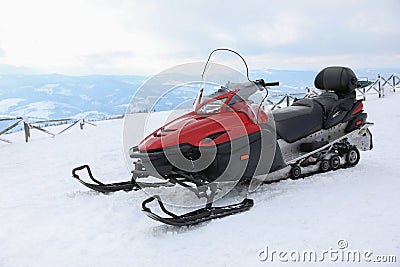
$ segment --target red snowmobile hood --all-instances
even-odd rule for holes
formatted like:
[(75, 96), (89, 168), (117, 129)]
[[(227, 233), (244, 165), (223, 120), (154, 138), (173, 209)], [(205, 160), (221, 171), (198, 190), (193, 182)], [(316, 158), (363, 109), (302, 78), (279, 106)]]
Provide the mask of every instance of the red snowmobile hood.
[[(140, 151), (144, 151), (155, 150), (167, 147), (174, 146), (181, 144), (190, 144), (194, 146), (209, 146), (222, 143), (256, 132), (260, 130), (259, 126), (249, 119), (249, 118), (244, 112), (223, 112), (214, 114), (200, 115), (194, 112), (190, 112), (170, 122), (156, 130), (140, 142), (138, 147)], [(211, 138), (214, 142), (210, 142)], [(204, 141), (205, 138), (209, 138)]]

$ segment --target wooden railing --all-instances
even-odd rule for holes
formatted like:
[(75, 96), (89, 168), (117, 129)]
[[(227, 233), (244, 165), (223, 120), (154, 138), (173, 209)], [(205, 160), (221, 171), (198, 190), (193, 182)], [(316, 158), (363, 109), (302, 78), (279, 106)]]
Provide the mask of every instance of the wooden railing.
[[(378, 75), (378, 78), (375, 80), (370, 80), (367, 78), (362, 79), (362, 80), (371, 82), (371, 84), (365, 87), (356, 89), (357, 97), (361, 98), (366, 101), (367, 95), (376, 95), (380, 98), (383, 98), (385, 95), (385, 89), (390, 89), (388, 90), (394, 93), (398, 90), (400, 90), (400, 74), (392, 74), (387, 78), (383, 77), (382, 75)], [(269, 96), (266, 101), (269, 105), (271, 110), (291, 105), (294, 100), (298, 98), (297, 96), (304, 96), (300, 98), (312, 97), (320, 94), (322, 91), (318, 89), (310, 87), (306, 87), (305, 92), (306, 93), (274, 94)]]
[[(30, 133), (31, 129), (40, 131), (54, 137), (67, 131), (77, 124), (83, 130), (85, 124), (96, 126), (92, 121), (115, 119), (121, 119), (125, 116), (123, 114), (113, 116), (105, 117), (101, 119), (97, 118), (71, 119), (73, 118), (50, 120), (34, 121), (30, 121), (29, 118), (18, 117), (10, 118), (11, 117), (0, 118), (0, 121), (12, 121), (13, 123), (6, 128), (0, 131), (0, 141), (11, 143), (9, 139), (3, 138), (5, 134), (21, 125), (24, 132), (25, 141), (28, 142), (30, 137)], [(396, 92), (396, 90), (400, 89), (400, 78), (399, 74), (392, 74), (386, 78), (379, 74), (377, 80), (371, 80), (371, 84), (363, 88), (357, 88), (356, 91), (358, 96), (366, 100), (367, 95), (371, 95), (374, 94), (381, 98), (385, 97), (385, 88), (389, 88), (390, 92)], [(278, 94), (271, 94), (266, 100), (271, 110), (291, 105), (293, 101), (299, 98), (306, 98), (315, 96), (320, 94), (322, 91), (315, 88), (307, 87), (304, 93)], [(68, 123), (72, 123), (57, 133), (53, 133), (43, 128), (45, 127), (55, 125), (66, 124)], [(366, 77), (365, 81), (369, 81)]]

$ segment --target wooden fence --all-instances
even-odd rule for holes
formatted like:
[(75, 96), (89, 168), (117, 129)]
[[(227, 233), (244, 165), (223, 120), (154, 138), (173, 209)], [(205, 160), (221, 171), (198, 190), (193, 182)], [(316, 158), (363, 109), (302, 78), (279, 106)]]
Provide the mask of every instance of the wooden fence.
[[(101, 119), (97, 118), (71, 119), (71, 118), (51, 120), (34, 121), (30, 121), (29, 118), (18, 117), (10, 118), (12, 117), (0, 118), (0, 121), (13, 121), (13, 124), (0, 131), (0, 135), (1, 136), (7, 133), (21, 125), (24, 132), (25, 141), (28, 142), (30, 136), (30, 132), (32, 129), (40, 131), (54, 137), (65, 132), (74, 126), (79, 125), (82, 130), (85, 124), (96, 126), (93, 122), (99, 120), (120, 119), (124, 117), (123, 113), (122, 115), (111, 116)], [(368, 78), (362, 79), (371, 84), (365, 87), (356, 89), (357, 96), (366, 100), (367, 95), (378, 95), (379, 99), (385, 97), (385, 88), (388, 88), (392, 92), (396, 92), (397, 89), (400, 89), (400, 78), (399, 74), (392, 74), (386, 78), (379, 74), (377, 80), (369, 80)], [(291, 105), (293, 101), (299, 98), (306, 98), (319, 95), (322, 91), (315, 88), (307, 87), (304, 93), (278, 94), (271, 94), (266, 100), (267, 104), (269, 105), (271, 110)], [(44, 127), (69, 123), (70, 121), (72, 123), (57, 133), (53, 133), (43, 128)], [(2, 137), (0, 139), (0, 141), (11, 143), (11, 141)]]
[[(389, 91), (394, 93), (398, 90), (400, 90), (400, 74), (392, 74), (386, 78), (380, 74), (376, 80), (370, 80), (367, 78), (361, 79), (371, 84), (367, 86), (362, 88), (356, 88), (357, 97), (366, 100), (368, 95), (376, 95), (380, 98), (383, 98), (385, 95), (385, 90), (389, 89)], [(285, 107), (291, 105), (295, 99), (299, 98), (304, 98), (316, 96), (321, 94), (322, 90), (310, 87), (306, 87), (305, 92), (303, 93), (276, 94), (270, 95), (266, 101), (270, 105), (270, 109), (273, 110), (277, 108)]]

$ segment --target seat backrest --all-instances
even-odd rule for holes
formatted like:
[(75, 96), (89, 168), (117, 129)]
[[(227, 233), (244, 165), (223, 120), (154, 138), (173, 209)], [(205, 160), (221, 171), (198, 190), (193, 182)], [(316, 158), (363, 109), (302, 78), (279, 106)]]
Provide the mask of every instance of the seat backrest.
[(315, 79), (314, 84), (316, 88), (324, 90), (331, 90), (340, 96), (349, 94), (351, 92), (356, 88), (357, 84), (357, 78), (354, 72), (350, 68), (334, 66), (335, 67), (329, 67), (325, 68), (318, 73)]

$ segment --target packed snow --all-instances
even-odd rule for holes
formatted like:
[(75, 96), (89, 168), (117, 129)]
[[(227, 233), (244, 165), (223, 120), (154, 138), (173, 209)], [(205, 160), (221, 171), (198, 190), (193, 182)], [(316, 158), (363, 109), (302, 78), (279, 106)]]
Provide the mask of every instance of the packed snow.
[[(83, 131), (76, 127), (54, 138), (32, 129), (32, 138), (29, 143), (24, 143), (22, 131), (4, 136), (15, 143), (9, 144), (0, 142), (0, 165), (2, 190), (0, 196), (0, 266), (14, 267), (27, 266), (247, 266), (266, 266), (271, 264), (271, 258), (264, 262), (259, 259), (259, 251), (268, 246), (269, 250), (299, 251), (312, 250), (318, 253), (331, 248), (338, 249), (338, 240), (346, 241), (349, 249), (361, 251), (370, 250), (374, 255), (396, 255), (397, 263), (375, 264), (379, 266), (398, 266), (400, 259), (400, 179), (398, 169), (400, 158), (398, 139), (400, 128), (399, 95), (389, 93), (383, 100), (371, 96), (364, 104), (369, 116), (367, 120), (376, 123), (371, 129), (374, 137), (374, 150), (362, 153), (360, 162), (356, 167), (316, 175), (295, 181), (287, 180), (264, 186), (246, 196), (255, 200), (255, 206), (247, 212), (194, 226), (180, 228), (163, 225), (150, 219), (141, 212), (141, 202), (148, 197), (144, 192), (121, 192), (105, 195), (94, 192), (84, 187), (71, 177), (71, 169), (82, 164), (90, 164), (95, 176), (105, 181), (119, 181), (129, 179), (129, 172), (124, 160), (122, 143), (123, 121), (119, 120), (99, 122), (97, 126), (86, 125)], [(49, 131), (58, 132), (66, 126), (49, 127)], [(293, 266), (304, 266), (306, 262), (296, 262)], [(236, 196), (230, 201), (237, 202), (241, 199)], [(279, 265), (280, 261), (275, 258), (273, 263)], [(326, 259), (324, 263), (334, 264)], [(350, 263), (341, 262), (345, 267)]]

